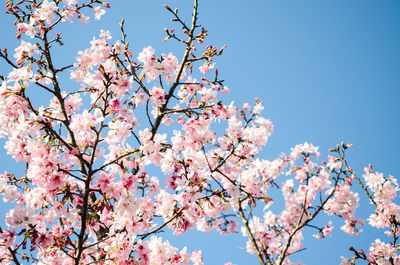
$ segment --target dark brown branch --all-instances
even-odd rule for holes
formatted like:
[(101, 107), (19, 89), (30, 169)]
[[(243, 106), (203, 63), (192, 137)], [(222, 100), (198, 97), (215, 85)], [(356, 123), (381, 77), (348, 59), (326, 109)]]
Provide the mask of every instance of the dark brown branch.
[(197, 18), (198, 0), (194, 0), (194, 6), (193, 10), (191, 27), (189, 32), (188, 33), (189, 37), (186, 45), (186, 49), (183, 57), (180, 64), (179, 69), (174, 82), (170, 88), (168, 93), (165, 97), (165, 102), (160, 108), (160, 114), (158, 115), (154, 124), (151, 131), (152, 135), (151, 139), (153, 139), (160, 125), (162, 120), (165, 115), (165, 111), (169, 102), (170, 99), (173, 95), (175, 90), (179, 84), (179, 81), (184, 70), (186, 66), (189, 55), (192, 48), (192, 43), (195, 38), (194, 35), (194, 31), (196, 27)]
[(182, 213), (185, 208), (183, 205), (183, 208), (182, 208), (177, 212), (166, 222), (155, 229), (146, 234), (141, 237), (142, 240), (149, 236), (150, 235), (158, 232), (159, 231), (174, 220)]
[[(14, 261), (16, 265), (21, 265), (21, 264), (18, 260), (17, 256), (16, 255), (16, 250), (14, 250), (10, 247), (8, 247), (8, 249), (10, 253), (13, 258), (13, 262)], [(0, 233), (3, 233), (3, 231), (1, 227), (0, 228)]]
[[(253, 235), (249, 226), (248, 219), (245, 217), (244, 212), (241, 205), (241, 201), (239, 199), (238, 206), (238, 212), (239, 216), (243, 223), (245, 227), (247, 233), (254, 248), (255, 249), (258, 260), (261, 265), (267, 265), (264, 260), (262, 254), (262, 253), (257, 244), (256, 240)], [(269, 259), (269, 257), (267, 254), (268, 265), (272, 265), (272, 263)]]

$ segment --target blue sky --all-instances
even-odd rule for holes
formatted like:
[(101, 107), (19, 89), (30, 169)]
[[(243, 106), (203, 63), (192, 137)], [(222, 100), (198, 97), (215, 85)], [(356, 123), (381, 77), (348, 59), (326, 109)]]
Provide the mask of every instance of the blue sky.
[[(220, 46), (228, 44), (223, 56), (216, 59), (216, 66), (232, 93), (221, 99), (226, 103), (234, 101), (239, 105), (245, 102), (253, 102), (254, 97), (260, 98), (265, 107), (263, 115), (271, 119), (275, 127), (275, 132), (261, 155), (271, 159), (283, 152), (290, 153), (290, 147), (306, 141), (320, 146), (321, 160), (326, 157), (328, 149), (343, 141), (353, 143), (354, 147), (348, 153), (350, 164), (361, 175), (363, 167), (371, 163), (377, 171), (400, 177), (400, 116), (400, 1), (350, 0), (320, 1), (316, 0), (288, 1), (253, 0), (248, 2), (227, 0), (200, 0), (200, 23), (210, 31), (206, 44)], [(125, 18), (126, 32), (135, 56), (146, 46), (152, 45), (158, 54), (173, 51), (178, 57), (180, 49), (172, 42), (163, 44), (164, 28), (170, 24), (169, 15), (162, 6), (165, 2), (172, 7), (180, 7), (180, 13), (190, 20), (192, 1), (141, 1), (110, 1), (111, 7), (101, 21), (80, 27), (77, 23), (63, 29), (65, 46), (57, 55), (60, 62), (71, 62), (79, 50), (87, 48), (91, 39), (102, 29), (111, 30), (115, 40), (120, 36), (118, 26), (120, 19)], [(244, 247), (244, 242), (240, 234), (231, 238), (220, 236), (212, 237), (191, 233), (177, 239), (170, 239), (177, 245), (203, 249), (206, 264), (221, 264), (230, 260), (236, 264), (256, 264), (257, 260), (238, 247)], [(307, 250), (296, 256), (307, 264), (338, 264), (341, 255), (347, 256), (351, 253), (347, 250), (350, 245), (366, 249), (376, 234), (374, 230), (369, 230), (359, 238), (346, 237), (340, 230), (339, 222), (335, 227), (333, 239), (324, 240), (309, 239), (305, 241)], [(14, 39), (14, 29), (2, 5), (0, 19), (0, 47), (12, 51), (18, 42)], [(0, 171), (21, 171), (24, 165), (13, 166), (2, 148), (0, 154)], [(0, 61), (0, 73), (7, 74), (9, 68)], [(365, 218), (369, 215), (364, 209), (358, 213)], [(5, 211), (0, 210), (0, 214), (4, 217)]]

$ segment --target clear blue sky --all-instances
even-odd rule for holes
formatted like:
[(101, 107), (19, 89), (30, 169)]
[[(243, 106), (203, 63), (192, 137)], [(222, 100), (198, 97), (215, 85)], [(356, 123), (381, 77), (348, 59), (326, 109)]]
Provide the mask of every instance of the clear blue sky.
[[(264, 102), (264, 115), (273, 121), (276, 130), (261, 156), (272, 159), (282, 152), (288, 153), (293, 145), (307, 141), (320, 146), (322, 160), (327, 154), (327, 150), (342, 141), (350, 142), (356, 145), (349, 152), (349, 160), (354, 169), (361, 174), (363, 167), (372, 162), (375, 169), (384, 173), (400, 177), (400, 103), (400, 0), (339, 0), (267, 1), (263, 0), (243, 1), (221, 0), (200, 0), (200, 23), (209, 30), (208, 44), (219, 46), (229, 44), (224, 54), (216, 60), (217, 66), (231, 93), (221, 100), (227, 103), (233, 100), (240, 105), (244, 102), (252, 102), (255, 96)], [(181, 13), (190, 19), (192, 0), (169, 1), (110, 1), (111, 7), (101, 21), (80, 27), (78, 24), (68, 25), (63, 31), (65, 35), (65, 49), (57, 55), (61, 61), (68, 63), (76, 56), (77, 51), (87, 48), (93, 36), (97, 36), (100, 29), (109, 29), (116, 40), (119, 36), (118, 24), (121, 18), (125, 18), (127, 32), (135, 57), (145, 46), (152, 45), (158, 54), (172, 51), (179, 56), (179, 51), (173, 42), (162, 44), (164, 26), (169, 25), (169, 15), (162, 6), (164, 2), (173, 7), (179, 7)], [(170, 240), (179, 246), (188, 245), (190, 249), (197, 248), (203, 249), (205, 264), (221, 264), (230, 260), (236, 264), (257, 264), (256, 256), (250, 256), (243, 250), (244, 240), (240, 235), (229, 237), (217, 236), (211, 237), (190, 233), (182, 237)], [(358, 238), (347, 237), (340, 230), (341, 222), (335, 224), (334, 238), (326, 240), (307, 239), (305, 243), (306, 250), (296, 256), (307, 264), (338, 264), (341, 256), (350, 256), (349, 245), (366, 249), (376, 233), (371, 229)], [(4, 6), (1, 6), (0, 48), (8, 47), (11, 53), (17, 43), (9, 16), (4, 15)], [(0, 159), (0, 171), (8, 170), (22, 172), (23, 165), (11, 166), (10, 160), (1, 148)], [(6, 74), (10, 68), (0, 61), (0, 73)], [(367, 217), (368, 213), (359, 210), (359, 216)], [(1, 217), (6, 213), (0, 210)]]

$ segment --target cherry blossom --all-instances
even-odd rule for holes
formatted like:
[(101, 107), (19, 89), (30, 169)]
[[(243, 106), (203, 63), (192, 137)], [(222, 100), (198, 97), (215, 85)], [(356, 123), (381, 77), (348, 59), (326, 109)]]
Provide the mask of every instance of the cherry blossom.
[(46, 21), (49, 24), (51, 24), (55, 17), (55, 12), (58, 8), (56, 2), (52, 1), (44, 0), (41, 4), (40, 8), (38, 8), (34, 11), (33, 16), (38, 20)]
[[(297, 145), (271, 160), (262, 158), (261, 152), (268, 143), (274, 130), (273, 122), (262, 116), (263, 104), (258, 98), (241, 106), (224, 103), (222, 95), (230, 91), (218, 76), (217, 59), (226, 47), (204, 46), (208, 33), (198, 22), (198, 0), (194, 0), (194, 10), (190, 24), (183, 21), (177, 11), (166, 5), (166, 9), (182, 31), (166, 29), (166, 41), (171, 40), (182, 46), (183, 54), (179, 56), (167, 51), (158, 53), (149, 45), (140, 51), (130, 50), (123, 22), (121, 26), (122, 39), (114, 40), (109, 30), (102, 30), (65, 67), (54, 63), (54, 46), (62, 45), (60, 28), (65, 21), (88, 23), (91, 17), (100, 20), (110, 3), (94, 0), (32, 1), (22, 0), (7, 10), (16, 18), (16, 36), (23, 39), (11, 59), (5, 50), (0, 55), (13, 69), (2, 79), (0, 90), (0, 136), (5, 138), (5, 149), (13, 159), (27, 166), (22, 176), (6, 172), (0, 174), (0, 197), (11, 207), (5, 216), (5, 225), (0, 228), (0, 264), (65, 264), (203, 264), (203, 252), (189, 247), (175, 248), (160, 233), (167, 230), (176, 237), (194, 229), (209, 233), (213, 230), (225, 235), (239, 232), (247, 239), (242, 247), (262, 264), (296, 264), (291, 261), (304, 247), (304, 231), (311, 229), (318, 240), (335, 234), (335, 226), (354, 236), (358, 235), (366, 222), (358, 216), (357, 209), (363, 197), (356, 192), (356, 184), (367, 196), (373, 209), (366, 224), (385, 231), (390, 240), (378, 239), (371, 243), (368, 254), (351, 246), (349, 258), (342, 257), (342, 264), (354, 264), (361, 260), (374, 264), (397, 264), (400, 208), (396, 201), (399, 188), (396, 178), (375, 171), (367, 166), (361, 179), (345, 159), (345, 152), (353, 145), (341, 143), (324, 159), (317, 146), (306, 142)], [(31, 93), (43, 93), (43, 103), (38, 104)], [(66, 83), (61, 76), (65, 70), (73, 81)], [(328, 218), (321, 224), (315, 220), (322, 214)]]

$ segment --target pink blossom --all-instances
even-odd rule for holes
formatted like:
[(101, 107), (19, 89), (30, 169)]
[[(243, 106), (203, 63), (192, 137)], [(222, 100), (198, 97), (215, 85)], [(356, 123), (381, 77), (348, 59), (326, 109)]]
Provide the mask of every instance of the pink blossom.
[(198, 250), (196, 250), (192, 252), (191, 260), (193, 263), (193, 265), (203, 265), (202, 258), (202, 252)]
[(33, 20), (28, 24), (24, 22), (17, 25), (17, 30), (23, 33), (24, 33), (31, 38), (34, 38), (36, 34), (36, 31), (34, 25)]
[(97, 6), (93, 8), (93, 9), (95, 13), (95, 18), (96, 20), (100, 20), (101, 16), (103, 16), (106, 12), (103, 8), (102, 10), (100, 6)]
[[(74, 1), (70, 1), (73, 2), (68, 4), (70, 7), (66, 9), (63, 9), (60, 13), (60, 14), (62, 17), (62, 21), (66, 21), (67, 20), (71, 23), (73, 23), (73, 19), (78, 13), (75, 6), (72, 6)], [(75, 1), (76, 3), (76, 0)]]
[(376, 239), (371, 245), (368, 255), (368, 261), (371, 262), (377, 262), (377, 264), (386, 264), (385, 261), (389, 261), (389, 259), (394, 259), (396, 263), (393, 264), (397, 264), (400, 260), (400, 258), (396, 255), (397, 251), (391, 244), (387, 244), (381, 241), (379, 240), (381, 239)]
[(221, 91), (221, 94), (226, 94), (230, 92), (229, 88), (226, 86), (225, 85)]
[(8, 78), (16, 82), (23, 81), (24, 85), (27, 86), (28, 86), (33, 76), (33, 74), (30, 68), (26, 67), (23, 67), (15, 69), (13, 71), (9, 73)]
[(34, 223), (34, 213), (33, 209), (29, 208), (24, 208), (18, 205), (15, 208), (10, 210), (6, 215), (6, 221), (7, 225), (12, 226), (15, 230), (17, 227), (24, 228), (28, 228), (28, 224)]
[(48, 0), (44, 0), (39, 8), (34, 11), (34, 15), (37, 19), (38, 20), (46, 21), (50, 25), (55, 17), (55, 12), (58, 8), (56, 3), (52, 1), (50, 3)]
[(204, 74), (208, 73), (210, 71), (208, 70), (214, 68), (214, 66), (216, 64), (212, 64), (208, 62), (206, 62), (201, 66), (199, 68), (200, 72)]
[(159, 106), (164, 103), (165, 92), (162, 88), (154, 86), (150, 91), (151, 98), (152, 100), (152, 104), (155, 106)]
[(82, 25), (83, 24), (88, 24), (90, 19), (90, 17), (88, 16), (82, 15), (84, 14), (79, 14), (79, 15), (78, 17)]
[(313, 145), (306, 142), (303, 144), (297, 145), (293, 148), (291, 150), (291, 156), (294, 158), (298, 157), (301, 153), (307, 153), (319, 156), (320, 154), (318, 151), (318, 147), (316, 147)]

